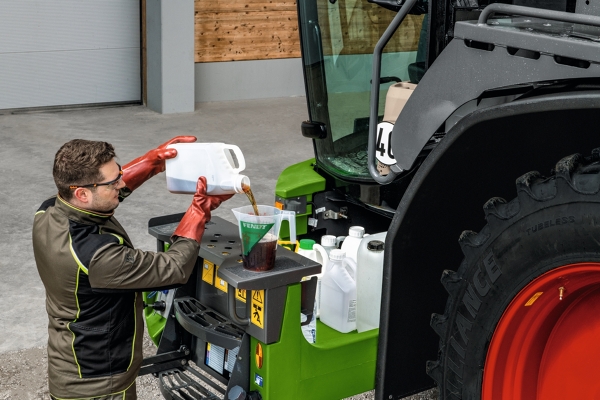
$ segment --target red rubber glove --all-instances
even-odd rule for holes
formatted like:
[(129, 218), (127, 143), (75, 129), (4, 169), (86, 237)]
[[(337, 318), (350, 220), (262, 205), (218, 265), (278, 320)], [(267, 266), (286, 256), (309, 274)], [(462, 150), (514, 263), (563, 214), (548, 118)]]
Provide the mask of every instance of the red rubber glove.
[(189, 143), (197, 141), (195, 136), (177, 136), (163, 144), (130, 162), (123, 167), (123, 179), (127, 188), (133, 191), (143, 184), (146, 181), (157, 174), (165, 170), (165, 160), (176, 157), (177, 153), (176, 149), (167, 149), (167, 145), (178, 143)]
[(200, 243), (204, 232), (206, 222), (210, 220), (211, 216), (211, 211), (215, 209), (224, 201), (232, 197), (234, 194), (226, 195), (217, 195), (211, 196), (206, 194), (206, 178), (202, 176), (198, 178), (197, 189), (190, 206), (172, 235), (175, 236), (190, 238)]

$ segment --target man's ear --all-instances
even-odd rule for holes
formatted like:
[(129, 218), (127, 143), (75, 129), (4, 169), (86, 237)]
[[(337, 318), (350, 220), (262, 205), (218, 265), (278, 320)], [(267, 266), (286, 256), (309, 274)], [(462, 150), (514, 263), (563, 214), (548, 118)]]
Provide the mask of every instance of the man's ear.
[(72, 196), (80, 202), (85, 203), (89, 203), (90, 201), (90, 194), (88, 190), (84, 188), (78, 187), (80, 188), (76, 188)]

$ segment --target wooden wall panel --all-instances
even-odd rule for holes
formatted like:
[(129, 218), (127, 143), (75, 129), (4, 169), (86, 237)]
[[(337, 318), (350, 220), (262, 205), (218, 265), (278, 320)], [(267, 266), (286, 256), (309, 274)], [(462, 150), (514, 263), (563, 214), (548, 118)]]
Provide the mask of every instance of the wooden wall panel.
[[(323, 55), (366, 54), (372, 54), (377, 42), (391, 22), (396, 13), (388, 10), (364, 0), (338, 0), (332, 5), (329, 1), (319, 2), (318, 13), (319, 22), (323, 44)], [(392, 37), (386, 46), (383, 52), (393, 52), (416, 51), (418, 44), (423, 15), (407, 15), (400, 28)]]
[[(300, 57), (300, 51), (296, 4), (295, 0), (195, 0), (195, 62), (207, 62), (256, 60)], [(323, 41), (323, 55), (354, 54), (369, 54), (393, 18), (395, 13), (363, 0), (337, 0), (334, 5), (327, 1), (319, 1), (318, 17)], [(423, 16), (408, 15), (400, 30), (395, 34), (386, 48), (385, 52), (412, 51), (416, 50)], [(332, 6), (336, 8), (335, 12), (327, 13)]]
[(297, 19), (296, 2), (283, 0), (219, 0), (213, 1), (195, 0), (195, 62), (207, 62), (253, 60), (300, 57), (299, 37)]

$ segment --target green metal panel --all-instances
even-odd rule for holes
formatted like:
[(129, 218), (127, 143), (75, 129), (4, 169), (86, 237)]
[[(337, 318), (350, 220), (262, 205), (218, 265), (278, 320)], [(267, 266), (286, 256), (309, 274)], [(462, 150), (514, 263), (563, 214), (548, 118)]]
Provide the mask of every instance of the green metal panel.
[(252, 337), (251, 350), (250, 390), (259, 390), (264, 400), (298, 399), (325, 400), (339, 399), (372, 390), (375, 384), (375, 377), (378, 330), (373, 330), (359, 334), (355, 331), (345, 334), (340, 333), (317, 321), (317, 341), (314, 345), (307, 342), (301, 332), (300, 321), (301, 287), (299, 283), (288, 287), (281, 337), (279, 342), (269, 345), (261, 343), (263, 351), (263, 368), (258, 368), (255, 359), (255, 354), (258, 341)]
[[(275, 191), (275, 195), (285, 199), (302, 196), (306, 196), (307, 202), (311, 202), (313, 194), (325, 190), (325, 179), (314, 170), (315, 159), (314, 158), (290, 166), (283, 170), (277, 181)], [(306, 213), (296, 215), (296, 231), (297, 235), (302, 235), (307, 233), (308, 223), (308, 218), (312, 213), (312, 205), (308, 204)], [(289, 238), (289, 226), (287, 221), (283, 221), (280, 230), (280, 238)]]
[(309, 195), (311, 201), (313, 193), (325, 190), (325, 179), (314, 170), (313, 166), (316, 161), (314, 158), (290, 166), (283, 170), (276, 183), (275, 194), (280, 197), (287, 198), (305, 195)]
[[(166, 319), (161, 315), (157, 313), (151, 307), (146, 307), (144, 310), (144, 314), (146, 321), (147, 330), (150, 338), (157, 347), (166, 323)], [(143, 292), (143, 299), (145, 304), (150, 304), (154, 303), (154, 298), (150, 299), (147, 297), (149, 293), (147, 292)]]
[[(150, 307), (145, 307), (144, 312), (144, 318), (145, 316), (147, 330), (150, 338), (156, 346), (158, 346), (166, 323), (166, 318), (159, 314), (153, 309)], [(148, 296), (150, 292), (143, 292), (143, 300), (146, 305), (154, 304), (156, 296), (149, 298)], [(165, 252), (169, 249), (170, 245), (169, 243), (164, 243), (164, 250)]]

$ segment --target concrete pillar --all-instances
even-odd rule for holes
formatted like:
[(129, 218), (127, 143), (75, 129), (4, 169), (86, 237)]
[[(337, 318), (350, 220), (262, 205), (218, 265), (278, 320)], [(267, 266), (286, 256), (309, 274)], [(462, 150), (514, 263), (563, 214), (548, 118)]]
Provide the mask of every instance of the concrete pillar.
[(194, 0), (146, 0), (147, 77), (147, 106), (154, 111), (165, 114), (172, 113), (193, 112), (195, 103), (194, 88)]

